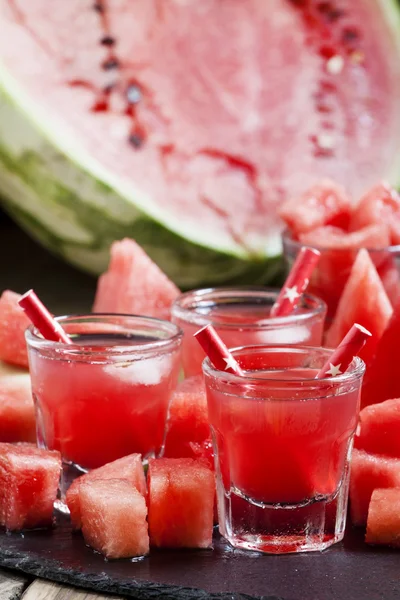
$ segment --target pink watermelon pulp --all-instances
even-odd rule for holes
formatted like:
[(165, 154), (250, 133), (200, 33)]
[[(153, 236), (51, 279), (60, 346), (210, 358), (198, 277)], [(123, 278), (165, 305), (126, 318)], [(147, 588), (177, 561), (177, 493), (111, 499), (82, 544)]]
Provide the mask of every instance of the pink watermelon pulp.
[(388, 545), (393, 547), (400, 548), (400, 489), (387, 489), (375, 489), (371, 497), (368, 514), (366, 538), (365, 539), (367, 543), (381, 545)]
[(367, 370), (361, 397), (361, 406), (363, 407), (390, 399), (400, 397), (400, 381), (398, 375), (396, 357), (398, 353), (398, 347), (400, 336), (400, 302), (395, 309), (391, 319), (378, 344), (375, 358)]
[(133, 454), (107, 464), (102, 467), (93, 470), (75, 480), (69, 488), (66, 495), (66, 502), (70, 512), (72, 524), (75, 529), (79, 529), (82, 527), (81, 514), (80, 491), (83, 484), (98, 480), (118, 479), (127, 481), (145, 497), (147, 493), (146, 483), (140, 454)]
[[(4, 1), (0, 32), (2, 67), (16, 85), (29, 107), (37, 136), (45, 123), (55, 144), (62, 147), (54, 166), (48, 159), (45, 169), (33, 150), (26, 168), (37, 158), (37, 177), (29, 178), (34, 184), (50, 170), (49, 183), (60, 180), (60, 162), (67, 152), (84, 164), (78, 174), (89, 171), (110, 187), (80, 186), (81, 178), (65, 178), (53, 197), (54, 206), (37, 209), (43, 240), (73, 261), (85, 265), (98, 249), (108, 248), (110, 240), (122, 238), (121, 232), (137, 239), (170, 272), (183, 281), (196, 262), (189, 251), (209, 246), (219, 253), (258, 257), (279, 252), (277, 208), (286, 197), (294, 197), (321, 176), (339, 180), (351, 193), (360, 194), (383, 175), (397, 177), (398, 141), (400, 132), (397, 23), (396, 4), (361, 0), (345, 3), (314, 0), (181, 1), (132, 0), (128, 3), (70, 0), (46, 19), (48, 0), (34, 0), (20, 4)], [(15, 150), (16, 138), (12, 136), (9, 160), (19, 167), (25, 146)], [(235, 272), (211, 274), (212, 264), (204, 267), (203, 279), (235, 277)], [(63, 213), (71, 199), (71, 233), (62, 229)], [(171, 230), (190, 242), (178, 261), (180, 238), (172, 237)], [(30, 227), (20, 202), (14, 213)], [(30, 223), (35, 220), (35, 208), (26, 202), (23, 209), (30, 212)], [(138, 224), (136, 207), (149, 215)], [(160, 243), (164, 233), (168, 244)]]
[(342, 294), (333, 323), (327, 333), (325, 341), (327, 347), (336, 348), (354, 323), (358, 323), (369, 330), (372, 335), (358, 355), (369, 365), (375, 354), (378, 343), (390, 319), (392, 312), (392, 307), (367, 250), (361, 249), (358, 254)]
[(359, 429), (355, 439), (355, 446), (370, 453), (383, 455), (400, 459), (400, 398), (385, 401), (381, 403), (365, 407), (360, 413), (360, 420)]
[(94, 480), (86, 480), (81, 486), (80, 493), (82, 524), (82, 532), (85, 540), (90, 546), (110, 559), (127, 558), (146, 555), (149, 551), (149, 541), (147, 519), (147, 509), (145, 499), (128, 481), (110, 479), (106, 480), (96, 479)]
[(5, 290), (0, 297), (0, 360), (16, 365), (24, 367), (28, 367), (27, 349), (25, 339), (25, 330), (30, 325), (30, 321), (18, 304), (18, 302), (21, 296), (9, 290)]
[(17, 530), (50, 526), (53, 518), (53, 504), (56, 499), (61, 469), (61, 458), (58, 452), (42, 450), (30, 444), (17, 445), (0, 443), (0, 525), (9, 530)]
[(357, 231), (364, 227), (378, 223), (384, 224), (388, 230), (389, 243), (386, 245), (396, 245), (400, 244), (400, 198), (396, 191), (386, 184), (381, 183), (365, 194), (360, 200), (356, 208), (352, 214), (349, 227), (351, 231)]
[(195, 458), (197, 454), (201, 453), (198, 447), (191, 444), (200, 445), (210, 440), (210, 430), (208, 418), (207, 401), (204, 380), (202, 376), (194, 376), (183, 381), (179, 384), (172, 397), (170, 403), (164, 454), (165, 457), (179, 458), (184, 457)]
[(32, 397), (30, 376), (27, 370), (12, 366), (0, 362), (0, 442), (36, 442), (36, 426), (34, 405)]
[(368, 509), (372, 493), (377, 488), (389, 488), (400, 487), (400, 459), (394, 458), (388, 458), (383, 456), (370, 454), (362, 450), (354, 449), (352, 455), (350, 489), (350, 509), (352, 524), (359, 526), (364, 526), (367, 522)]
[(115, 313), (143, 315), (168, 319), (171, 305), (174, 300), (180, 293), (178, 289), (159, 268), (133, 240), (126, 239), (114, 243), (111, 249), (111, 259), (108, 271), (99, 278), (93, 311), (100, 313)]
[(165, 458), (150, 460), (148, 474), (149, 500), (149, 528), (151, 545), (158, 547), (175, 548), (209, 548), (212, 543), (213, 515), (215, 488), (214, 473), (201, 462), (188, 458)]

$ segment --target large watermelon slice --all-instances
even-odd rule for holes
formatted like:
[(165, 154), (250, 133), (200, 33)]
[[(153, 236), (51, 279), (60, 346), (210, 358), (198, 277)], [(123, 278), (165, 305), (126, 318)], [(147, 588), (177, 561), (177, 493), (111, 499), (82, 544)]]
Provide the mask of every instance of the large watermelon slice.
[(361, 406), (363, 407), (390, 399), (400, 397), (400, 381), (397, 369), (398, 366), (396, 358), (398, 354), (398, 348), (400, 337), (400, 302), (394, 310), (392, 317), (378, 344), (375, 358), (367, 370), (361, 397)]
[(170, 306), (180, 292), (179, 290), (146, 254), (135, 241), (128, 239), (113, 243), (111, 250), (111, 259), (108, 271), (99, 278), (93, 312), (132, 314), (143, 315), (168, 319), (170, 315)]
[(30, 375), (27, 370), (9, 365), (0, 361), (0, 442), (36, 442), (36, 423), (34, 406), (32, 396)]
[(129, 2), (81, 0), (58, 2), (49, 13), (49, 0), (0, 1), (0, 180), (7, 210), (38, 240), (68, 260), (94, 272), (104, 271), (111, 241), (125, 237), (134, 238), (176, 283), (187, 288), (205, 282), (263, 281), (271, 277), (277, 263), (266, 265), (265, 259), (280, 254), (279, 226), (275, 208), (287, 197), (296, 197), (322, 176), (336, 180), (357, 197), (383, 176), (395, 184), (399, 180), (400, 146), (399, 10), (395, 0), (356, 0), (352, 2), (308, 0), (185, 0), (133, 0)]
[(334, 348), (339, 344), (354, 323), (359, 323), (368, 329), (373, 334), (359, 354), (368, 366), (375, 354), (377, 345), (390, 319), (392, 312), (392, 307), (381, 281), (367, 250), (362, 248), (358, 254), (342, 294), (334, 320), (326, 335), (326, 346)]

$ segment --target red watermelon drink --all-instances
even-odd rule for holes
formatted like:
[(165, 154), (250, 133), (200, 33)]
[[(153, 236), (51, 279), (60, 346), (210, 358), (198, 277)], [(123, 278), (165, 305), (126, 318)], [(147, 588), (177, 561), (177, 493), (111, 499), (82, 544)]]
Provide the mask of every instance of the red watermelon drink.
[(231, 352), (246, 376), (241, 376), (215, 369), (207, 358), (203, 365), (216, 463), (218, 504), (220, 531), (233, 546), (262, 552), (281, 553), (321, 550), (342, 539), (344, 534), (349, 481), (349, 461), (358, 419), (360, 388), (365, 367), (360, 358), (354, 358), (346, 372), (335, 376), (316, 379), (319, 370), (332, 355), (332, 351), (320, 348), (298, 347), (268, 347), (255, 346), (236, 349)]
[(317, 298), (307, 294), (303, 295), (301, 301), (292, 314), (282, 317), (269, 317), (270, 312), (278, 297), (278, 291), (266, 288), (215, 288), (195, 290), (180, 295), (172, 307), (172, 319), (184, 332), (182, 347), (182, 361), (186, 377), (200, 374), (204, 353), (193, 336), (200, 328), (211, 324), (228, 347), (260, 344), (321, 345), (326, 309), (324, 302)]
[(34, 328), (30, 327), (26, 334), (34, 400), (37, 414), (37, 434), (41, 447), (60, 450), (64, 465), (82, 471), (96, 468), (129, 454), (140, 453), (144, 460), (159, 455), (163, 446), (169, 401), (178, 379), (182, 333), (176, 325), (158, 319), (120, 315), (91, 315), (87, 316), (64, 317), (57, 319), (73, 343), (63, 344), (43, 339)]

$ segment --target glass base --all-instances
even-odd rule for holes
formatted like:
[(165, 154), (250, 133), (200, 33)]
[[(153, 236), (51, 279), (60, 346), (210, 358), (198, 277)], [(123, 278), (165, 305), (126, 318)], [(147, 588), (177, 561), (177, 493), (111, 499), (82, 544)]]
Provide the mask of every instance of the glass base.
[(306, 500), (300, 504), (289, 505), (275, 504), (266, 504), (255, 502), (232, 489), (230, 493), (219, 495), (219, 526), (220, 532), (233, 547), (248, 550), (265, 553), (280, 554), (303, 552), (321, 551), (342, 540), (344, 535), (347, 504), (347, 493), (343, 494), (343, 490), (339, 489), (332, 497), (317, 497)]

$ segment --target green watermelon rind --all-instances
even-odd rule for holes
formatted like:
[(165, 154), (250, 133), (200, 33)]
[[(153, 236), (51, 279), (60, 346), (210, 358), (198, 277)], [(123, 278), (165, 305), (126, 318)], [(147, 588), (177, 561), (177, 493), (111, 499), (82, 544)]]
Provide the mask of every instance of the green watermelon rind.
[[(106, 176), (92, 158), (85, 155), (60, 127), (46, 121), (40, 109), (26, 97), (10, 74), (0, 65), (0, 189), (4, 208), (31, 236), (54, 253), (76, 266), (97, 275), (105, 270), (109, 256), (109, 247), (114, 240), (130, 237), (136, 240), (165, 272), (183, 289), (204, 285), (271, 282), (282, 270), (279, 239), (273, 240), (263, 256), (248, 254), (239, 246), (232, 244), (231, 248), (206, 246), (177, 232), (165, 225), (166, 215), (156, 217), (154, 208), (138, 194), (123, 195), (117, 192), (117, 185), (105, 182)], [(145, 201), (147, 210), (142, 209)]]

